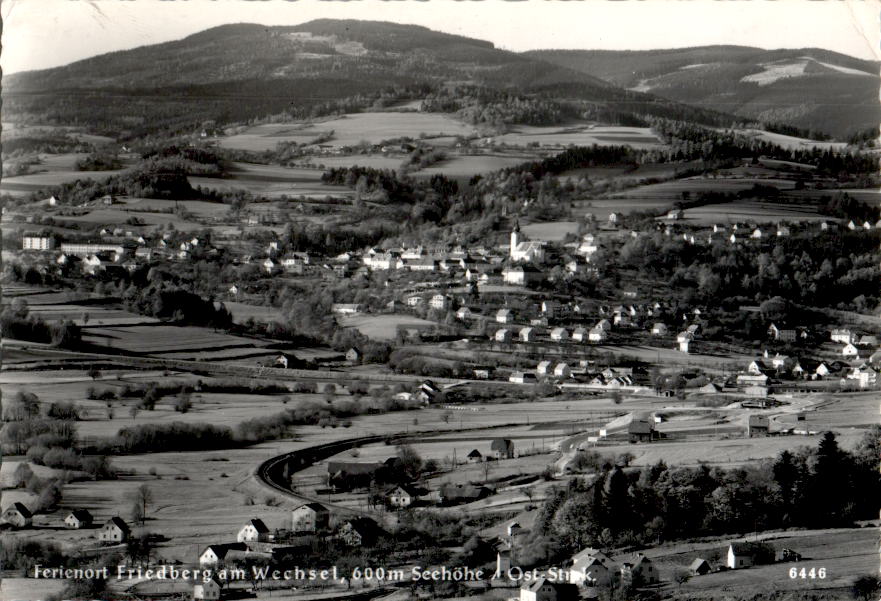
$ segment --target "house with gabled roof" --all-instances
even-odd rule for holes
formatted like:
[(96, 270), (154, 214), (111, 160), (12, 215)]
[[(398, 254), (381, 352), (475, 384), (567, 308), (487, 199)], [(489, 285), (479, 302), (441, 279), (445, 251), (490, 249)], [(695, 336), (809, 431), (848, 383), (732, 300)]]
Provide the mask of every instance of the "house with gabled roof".
[(291, 511), (291, 530), (294, 532), (308, 532), (313, 533), (325, 530), (329, 527), (330, 513), (327, 507), (317, 502), (311, 502), (299, 506)]
[(521, 586), (519, 601), (577, 601), (579, 594), (577, 586), (575, 584), (560, 582), (543, 577), (540, 577)]
[(511, 459), (515, 457), (514, 445), (513, 441), (509, 439), (497, 438), (492, 441), (491, 446), (491, 452), (496, 459)]
[(237, 542), (268, 542), (270, 539), (269, 529), (262, 520), (255, 518), (248, 521), (239, 531), (237, 535)]
[(696, 558), (689, 566), (689, 570), (693, 576), (698, 576), (705, 575), (711, 571), (711, 567), (708, 561), (702, 558)]
[(752, 547), (746, 543), (731, 543), (728, 547), (726, 559), (726, 566), (730, 569), (739, 569), (752, 566), (755, 562), (754, 553)]
[(66, 516), (64, 522), (66, 527), (72, 529), (80, 529), (90, 527), (93, 521), (93, 517), (89, 511), (85, 509), (75, 509)]
[(221, 599), (222, 591), (222, 583), (216, 574), (212, 574), (212, 576), (206, 580), (204, 579), (194, 584), (193, 591), (193, 597), (194, 601), (217, 601)]
[(622, 568), (622, 577), (637, 585), (650, 585), (659, 582), (659, 574), (651, 559), (644, 554), (637, 552), (631, 562), (624, 562)]
[(378, 540), (386, 534), (384, 530), (373, 519), (366, 517), (360, 517), (346, 520), (337, 531), (337, 537), (347, 545), (353, 547), (371, 547), (375, 545)]
[(199, 556), (199, 563), (201, 567), (205, 567), (214, 566), (222, 562), (245, 557), (248, 553), (248, 546), (243, 542), (234, 543), (216, 544), (207, 546)]
[(98, 538), (100, 542), (111, 543), (116, 543), (125, 542), (131, 534), (129, 527), (121, 518), (115, 516), (109, 519), (100, 530), (98, 534)]
[(32, 513), (22, 502), (14, 502), (5, 509), (0, 517), (0, 523), (8, 524), (17, 528), (24, 528), (32, 525)]

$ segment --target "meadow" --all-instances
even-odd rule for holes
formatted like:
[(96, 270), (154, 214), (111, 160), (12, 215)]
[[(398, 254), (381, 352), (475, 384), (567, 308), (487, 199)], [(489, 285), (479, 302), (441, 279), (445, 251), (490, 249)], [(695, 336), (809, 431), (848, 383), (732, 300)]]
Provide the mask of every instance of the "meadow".
[(475, 175), (496, 171), (509, 167), (513, 167), (531, 161), (538, 160), (538, 155), (518, 154), (478, 154), (474, 155), (455, 155), (446, 160), (440, 162), (413, 173), (415, 177), (429, 177), (438, 174), (453, 178), (469, 178)]
[(165, 325), (146, 326), (88, 327), (84, 330), (83, 341), (129, 353), (158, 355), (188, 351), (194, 352), (225, 349), (237, 347), (262, 347), (267, 344), (254, 339), (240, 337), (214, 332), (207, 328)]
[(417, 317), (401, 314), (393, 314), (389, 315), (358, 315), (344, 316), (339, 319), (340, 324), (346, 327), (353, 327), (371, 339), (384, 340), (391, 340), (395, 338), (398, 326), (433, 326), (435, 323)]
[(405, 137), (415, 138), (445, 135), (459, 135), (468, 136), (474, 133), (473, 128), (446, 115), (427, 113), (403, 112), (364, 112), (344, 115), (340, 117), (314, 122), (308, 127), (302, 127), (308, 124), (269, 124), (252, 127), (234, 135), (220, 139), (221, 147), (261, 152), (267, 150), (274, 150), (279, 142), (307, 143), (319, 136), (332, 135), (324, 144), (336, 147), (357, 145), (365, 141), (372, 144), (391, 139)]
[(492, 138), (495, 143), (517, 146), (524, 146), (537, 143), (543, 146), (589, 146), (595, 144), (602, 146), (613, 145), (629, 145), (635, 148), (655, 148), (663, 144), (651, 131), (649, 128), (611, 126), (596, 126), (582, 122), (567, 126), (514, 126), (510, 132)]

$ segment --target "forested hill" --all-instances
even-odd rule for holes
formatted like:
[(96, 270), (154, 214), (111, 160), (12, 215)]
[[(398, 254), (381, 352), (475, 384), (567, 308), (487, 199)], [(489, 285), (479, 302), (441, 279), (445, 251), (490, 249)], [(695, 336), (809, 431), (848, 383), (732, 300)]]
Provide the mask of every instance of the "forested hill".
[(575, 114), (618, 122), (637, 122), (641, 115), (655, 115), (716, 125), (729, 124), (734, 118), (641, 93), (625, 90), (586, 74), (524, 55), (497, 49), (489, 42), (437, 32), (423, 27), (371, 21), (319, 20), (291, 27), (269, 27), (252, 24), (235, 24), (213, 28), (177, 41), (106, 54), (52, 69), (14, 74), (3, 78), (5, 119), (26, 118), (43, 123), (84, 125), (114, 135), (135, 135), (157, 128), (185, 128), (206, 119), (229, 122), (285, 112), (297, 117), (368, 108), (395, 100), (435, 96), (437, 108), (452, 88), (463, 86), (486, 101), (498, 102), (498, 93), (568, 104), (556, 113), (562, 118)]
[(621, 87), (651, 93), (669, 99), (762, 121), (783, 123), (804, 129), (818, 131), (843, 139), (856, 132), (876, 127), (881, 120), (881, 107), (878, 102), (880, 62), (863, 60), (835, 52), (815, 48), (775, 50), (738, 46), (710, 46), (664, 50), (640, 51), (548, 50), (528, 52), (528, 56), (594, 76)]

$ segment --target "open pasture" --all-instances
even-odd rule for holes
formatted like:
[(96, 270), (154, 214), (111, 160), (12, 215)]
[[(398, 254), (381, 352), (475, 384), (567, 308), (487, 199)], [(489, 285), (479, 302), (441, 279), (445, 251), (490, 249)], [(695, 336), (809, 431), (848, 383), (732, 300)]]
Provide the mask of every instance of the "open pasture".
[(224, 305), (231, 313), (235, 322), (240, 323), (250, 319), (260, 322), (268, 322), (280, 320), (282, 319), (281, 311), (277, 308), (249, 304), (244, 302), (230, 301), (225, 301)]
[(85, 330), (83, 338), (86, 342), (136, 354), (160, 355), (164, 353), (179, 353), (185, 351), (194, 352), (242, 347), (261, 347), (266, 345), (256, 340), (218, 333), (206, 328), (183, 326), (158, 325), (150, 326), (89, 327)]
[(40, 163), (31, 166), (30, 174), (13, 177), (4, 177), (0, 185), (0, 192), (25, 194), (79, 179), (91, 179), (99, 181), (121, 172), (126, 169), (102, 171), (80, 171), (76, 169), (76, 161), (88, 155), (81, 153), (66, 153), (62, 154), (39, 154)]
[(793, 180), (778, 178), (756, 178), (691, 177), (661, 183), (644, 185), (613, 194), (612, 196), (618, 198), (656, 199), (671, 202), (681, 201), (683, 191), (693, 195), (700, 192), (734, 193), (749, 189), (756, 185), (773, 186), (781, 190), (792, 190), (795, 184)]
[[(718, 599), (722, 595), (733, 594), (741, 598), (751, 598), (757, 594), (766, 595), (774, 591), (824, 591), (834, 596), (822, 598), (849, 598), (848, 589), (855, 577), (875, 573), (878, 567), (877, 544), (877, 528), (855, 528), (820, 531), (803, 531), (760, 534), (759, 538), (778, 549), (791, 548), (804, 557), (799, 563), (779, 563), (714, 573), (694, 577), (682, 586), (682, 593), (693, 599)], [(650, 549), (646, 551), (658, 567), (662, 578), (669, 580), (677, 568), (686, 568), (696, 557), (711, 558), (715, 552), (724, 557), (728, 540), (714, 542), (684, 543), (668, 548)], [(792, 579), (789, 574), (791, 568), (811, 570), (826, 567), (826, 579)]]
[(621, 145), (627, 145), (637, 148), (654, 148), (662, 145), (661, 141), (647, 128), (612, 126), (598, 126), (582, 123), (577, 123), (570, 126), (515, 126), (511, 132), (496, 137), (492, 140), (497, 143), (518, 146), (523, 146), (533, 143), (538, 143), (544, 146), (589, 146), (595, 144), (602, 146)]
[(619, 198), (588, 199), (575, 201), (573, 211), (578, 215), (591, 214), (599, 221), (606, 221), (611, 213), (627, 213), (639, 211), (645, 211), (666, 209), (672, 205), (673, 200), (662, 198)]
[[(309, 163), (323, 165), (326, 169), (335, 168), (347, 168), (355, 166), (367, 168), (397, 170), (407, 157), (402, 154), (393, 155), (385, 154), (352, 154), (354, 155), (336, 156), (329, 156), (317, 155), (304, 160)], [(321, 171), (315, 171), (320, 175)]]
[(477, 155), (458, 155), (425, 168), (415, 173), (415, 177), (429, 177), (438, 174), (450, 177), (470, 178), (472, 176), (500, 170), (509, 167), (513, 167), (521, 164), (540, 159), (537, 155), (481, 154)]
[(356, 315), (340, 317), (340, 323), (346, 327), (353, 327), (370, 338), (381, 340), (390, 340), (395, 338), (398, 326), (430, 326), (434, 323), (411, 315), (396, 314), (388, 315)]
[(578, 227), (577, 222), (571, 221), (559, 221), (555, 222), (534, 223), (522, 226), (521, 230), (525, 236), (532, 240), (542, 240), (552, 242), (560, 242), (565, 238), (567, 234), (576, 234)]
[(159, 323), (158, 319), (153, 317), (137, 315), (123, 309), (98, 305), (85, 305), (67, 304), (61, 305), (40, 304), (29, 306), (29, 313), (38, 316), (48, 322), (64, 320), (71, 320), (79, 326), (123, 326), (140, 324)]
[(213, 178), (192, 176), (188, 178), (192, 186), (224, 191), (245, 190), (259, 196), (270, 198), (278, 198), (284, 195), (291, 197), (305, 196), (309, 197), (340, 196), (350, 196), (352, 191), (342, 186), (334, 186), (326, 185), (321, 182), (322, 171), (317, 169), (284, 167), (279, 165), (265, 165), (235, 162), (228, 178)]
[(755, 200), (745, 200), (733, 202), (705, 205), (688, 209), (684, 213), (684, 222), (688, 224), (709, 226), (714, 224), (728, 222), (741, 222), (774, 223), (785, 221), (795, 222), (800, 221), (823, 221), (829, 218), (818, 213), (816, 204), (809, 203), (799, 204), (766, 202)]
[(744, 129), (737, 132), (748, 137), (775, 144), (784, 148), (792, 150), (807, 150), (811, 148), (842, 150), (848, 145), (843, 142), (834, 142), (818, 141), (755, 129)]
[(349, 114), (319, 122), (314, 122), (308, 127), (303, 123), (261, 125), (249, 128), (238, 134), (224, 138), (219, 142), (222, 147), (260, 152), (275, 149), (279, 142), (308, 143), (316, 137), (333, 133), (331, 137), (325, 144), (337, 147), (356, 145), (364, 141), (375, 144), (385, 140), (402, 137), (419, 138), (422, 133), (426, 136), (447, 135), (461, 135), (468, 136), (474, 133), (473, 128), (446, 115), (429, 113), (403, 112), (368, 112)]

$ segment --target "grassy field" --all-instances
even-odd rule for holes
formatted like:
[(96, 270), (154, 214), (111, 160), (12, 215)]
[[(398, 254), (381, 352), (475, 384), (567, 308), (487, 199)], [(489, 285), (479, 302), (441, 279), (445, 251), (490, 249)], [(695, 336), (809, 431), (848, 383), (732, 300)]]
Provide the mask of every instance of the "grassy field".
[[(720, 595), (735, 594), (740, 598), (752, 598), (754, 594), (768, 595), (778, 591), (827, 591), (835, 598), (850, 598), (847, 589), (857, 576), (875, 574), (878, 566), (877, 545), (877, 528), (861, 528), (823, 531), (799, 531), (760, 535), (777, 549), (790, 548), (802, 554), (803, 560), (797, 563), (781, 563), (708, 574), (691, 578), (681, 589), (682, 595), (690, 599), (719, 599)], [(646, 551), (658, 567), (662, 579), (669, 580), (676, 569), (686, 567), (696, 557), (708, 558), (717, 553), (724, 556), (728, 541), (719, 541), (715, 543), (680, 544), (667, 548), (650, 549)], [(789, 572), (794, 566), (797, 570), (826, 567), (826, 579), (791, 578)], [(676, 584), (668, 585), (672, 591), (676, 591)]]
[(754, 201), (737, 201), (729, 203), (713, 204), (687, 209), (684, 214), (684, 223), (692, 225), (710, 225), (718, 223), (736, 222), (776, 223), (782, 221), (821, 221), (830, 219), (818, 213), (816, 204), (789, 204)]
[(282, 317), (279, 309), (275, 308), (249, 304), (241, 302), (229, 301), (225, 301), (224, 305), (231, 313), (235, 322), (241, 323), (250, 318), (254, 319), (255, 321), (266, 322), (278, 320)]
[(13, 177), (4, 177), (0, 183), (0, 192), (14, 194), (27, 194), (45, 188), (80, 179), (88, 179), (101, 180), (124, 171), (124, 169), (108, 171), (78, 171), (75, 165), (76, 161), (88, 155), (81, 153), (66, 153), (56, 155), (40, 154), (40, 163), (32, 166), (30, 174)]
[(414, 316), (399, 314), (391, 314), (389, 315), (357, 315), (340, 317), (341, 326), (357, 328), (361, 333), (371, 338), (379, 340), (394, 340), (398, 326), (426, 326), (434, 323)]
[(345, 156), (314, 156), (307, 159), (307, 162), (311, 164), (319, 164), (328, 169), (333, 168), (358, 166), (368, 168), (397, 170), (406, 158), (404, 154), (389, 155), (381, 154), (356, 154)]
[(415, 177), (428, 177), (439, 174), (454, 178), (469, 178), (475, 175), (496, 171), (508, 167), (516, 166), (529, 161), (538, 160), (538, 155), (511, 155), (499, 154), (481, 155), (462, 155), (452, 156), (448, 159), (425, 168), (415, 173)]
[(260, 196), (268, 198), (278, 198), (283, 195), (290, 197), (299, 197), (350, 196), (352, 191), (342, 186), (325, 185), (321, 181), (322, 170), (303, 168), (294, 168), (277, 165), (264, 165), (238, 162), (233, 164), (229, 178), (189, 177), (190, 182), (194, 186), (219, 190), (230, 190), (243, 189)]
[(529, 126), (516, 126), (511, 132), (495, 137), (494, 141), (498, 143), (521, 146), (536, 142), (544, 146), (566, 146), (570, 145), (589, 146), (595, 144), (602, 146), (607, 145), (629, 145), (635, 148), (653, 148), (662, 145), (657, 137), (647, 128), (612, 126), (594, 126), (581, 122), (566, 126), (551, 126), (547, 127)]
[(522, 233), (530, 239), (554, 242), (559, 242), (563, 240), (568, 233), (576, 234), (579, 225), (573, 221), (560, 221), (556, 222), (535, 223), (527, 225), (521, 227)]
[(99, 327), (90, 327), (85, 330), (83, 337), (84, 341), (102, 346), (108, 346), (118, 350), (139, 354), (157, 354), (187, 351), (203, 351), (213, 349), (217, 350), (238, 347), (263, 347), (259, 341), (213, 332), (209, 329), (196, 327), (155, 325), (157, 326)]
[(376, 144), (384, 140), (403, 137), (419, 138), (421, 133), (428, 136), (445, 135), (470, 135), (474, 133), (473, 128), (442, 114), (399, 112), (369, 112), (350, 114), (308, 125), (302, 123), (261, 125), (249, 128), (242, 132), (222, 139), (220, 145), (227, 148), (234, 148), (259, 152), (274, 149), (279, 142), (290, 142), (307, 143), (319, 136), (333, 133), (331, 139), (324, 143), (337, 147), (357, 145), (363, 141)]

